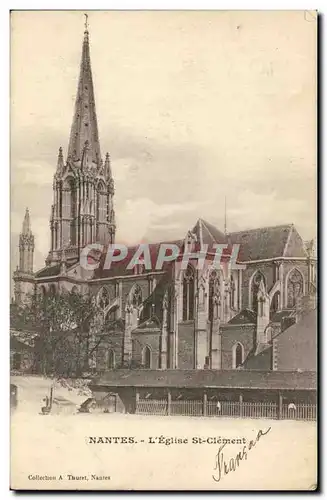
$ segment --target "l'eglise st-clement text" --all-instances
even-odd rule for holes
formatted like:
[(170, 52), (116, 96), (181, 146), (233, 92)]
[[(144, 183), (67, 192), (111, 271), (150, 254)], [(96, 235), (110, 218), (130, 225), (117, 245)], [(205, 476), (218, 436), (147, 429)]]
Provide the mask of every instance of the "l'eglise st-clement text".
[(156, 444), (170, 446), (168, 445), (185, 444), (206, 444), (213, 445), (236, 444), (246, 444), (246, 439), (243, 437), (228, 438), (221, 436), (200, 436), (186, 437), (166, 436), (160, 435), (162, 436), (151, 436), (141, 439), (134, 436), (122, 436), (118, 437), (112, 436), (88, 436), (88, 444), (140, 444)]

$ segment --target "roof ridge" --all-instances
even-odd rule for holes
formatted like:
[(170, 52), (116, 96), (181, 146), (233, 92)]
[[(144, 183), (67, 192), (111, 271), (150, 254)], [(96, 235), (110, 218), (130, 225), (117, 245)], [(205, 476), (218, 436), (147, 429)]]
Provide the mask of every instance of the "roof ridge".
[(239, 230), (237, 231), (233, 231), (229, 232), (230, 235), (234, 234), (248, 232), (254, 232), (259, 230), (270, 229), (275, 229), (285, 227), (290, 228), (294, 227), (294, 223), (287, 223), (278, 225), (270, 226), (264, 226), (255, 228)]

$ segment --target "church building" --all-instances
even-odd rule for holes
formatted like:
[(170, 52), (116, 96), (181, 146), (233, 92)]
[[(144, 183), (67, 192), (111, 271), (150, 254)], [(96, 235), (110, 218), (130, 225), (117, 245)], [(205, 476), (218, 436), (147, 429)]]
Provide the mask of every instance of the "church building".
[[(33, 271), (33, 256), (35, 244), (31, 223), (31, 214), (26, 210), (19, 241), (19, 264), (13, 276), (15, 287), (15, 301), (19, 304), (31, 294), (60, 294), (63, 290), (76, 291), (94, 296), (101, 308), (106, 329), (95, 355), (94, 370), (98, 373), (117, 368), (172, 369), (203, 369), (228, 370), (251, 366), (250, 360), (272, 346), (275, 337), (298, 321), (307, 311), (315, 308), (316, 284), (316, 260), (310, 246), (306, 245), (293, 224), (231, 232), (221, 231), (203, 219), (197, 220), (178, 241), (169, 242), (192, 254), (208, 244), (208, 252), (201, 270), (194, 258), (190, 258), (186, 269), (182, 269), (180, 258), (166, 263), (162, 269), (148, 269), (138, 262), (133, 269), (127, 269), (125, 260), (105, 270), (103, 257), (95, 270), (87, 270), (80, 263), (81, 252), (87, 244), (98, 243), (106, 248), (115, 242), (116, 228), (114, 204), (114, 186), (109, 153), (101, 154), (91, 66), (89, 32), (85, 27), (79, 78), (74, 112), (67, 153), (60, 146), (53, 181), (53, 200), (50, 217), (50, 246), (44, 269)], [(216, 244), (239, 245), (237, 260), (238, 268), (228, 265), (230, 257), (226, 256), (225, 265), (219, 270), (212, 265), (213, 250)], [(158, 256), (159, 243), (149, 244), (152, 261)], [(278, 362), (273, 355), (268, 369), (275, 370)], [(135, 248), (128, 249), (128, 255), (133, 255)]]

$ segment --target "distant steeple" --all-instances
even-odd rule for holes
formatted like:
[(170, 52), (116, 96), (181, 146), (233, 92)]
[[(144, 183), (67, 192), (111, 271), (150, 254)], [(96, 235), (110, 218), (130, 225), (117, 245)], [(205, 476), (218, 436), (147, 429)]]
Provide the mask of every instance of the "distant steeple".
[(26, 208), (25, 214), (22, 226), (22, 231), (19, 237), (19, 271), (28, 274), (32, 274), (33, 272), (34, 241), (34, 236), (31, 230), (30, 216), (28, 208)]
[(89, 40), (88, 21), (87, 23), (88, 16), (85, 14), (86, 18), (81, 60), (79, 81), (78, 86), (73, 120), (71, 130), (67, 157), (76, 160), (81, 160), (86, 141), (88, 140), (90, 160), (97, 164), (100, 162), (101, 157), (95, 101), (91, 66)]

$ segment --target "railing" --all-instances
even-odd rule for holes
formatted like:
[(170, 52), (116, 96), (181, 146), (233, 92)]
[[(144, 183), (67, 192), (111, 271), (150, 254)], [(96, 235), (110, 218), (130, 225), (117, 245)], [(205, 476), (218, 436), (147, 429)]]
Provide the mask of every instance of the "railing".
[(171, 415), (221, 417), (244, 418), (263, 419), (261, 418), (274, 419), (311, 420), (316, 420), (316, 405), (312, 404), (283, 404), (280, 408), (275, 402), (256, 402), (222, 401), (180, 400), (154, 399), (138, 399), (136, 406), (136, 413), (147, 415)]
[(198, 400), (180, 400), (176, 401), (171, 401), (171, 415), (175, 415), (196, 416), (203, 416), (203, 402)]
[(207, 416), (221, 416), (240, 417), (240, 403), (232, 401), (223, 401), (218, 403), (210, 400), (207, 404)]
[(304, 404), (292, 405), (282, 404), (282, 412), (281, 419), (302, 420), (316, 420), (316, 405), (308, 404)]
[(167, 400), (142, 399), (140, 399), (137, 404), (136, 407), (136, 414), (155, 415), (166, 415), (167, 413)]

